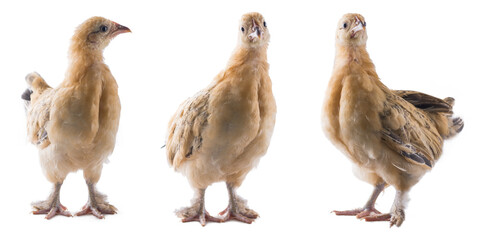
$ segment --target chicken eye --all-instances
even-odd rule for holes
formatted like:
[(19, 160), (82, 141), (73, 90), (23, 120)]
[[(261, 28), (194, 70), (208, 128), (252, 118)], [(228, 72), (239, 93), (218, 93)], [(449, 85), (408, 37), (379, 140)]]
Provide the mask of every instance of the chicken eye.
[(343, 26), (343, 28), (347, 28), (348, 25), (346, 24), (348, 23), (344, 23)]
[(108, 27), (104, 25), (103, 24), (100, 28), (100, 31), (105, 32), (108, 30)]
[(267, 27), (267, 25), (265, 21), (263, 23), (264, 27)]
[(244, 32), (245, 31), (244, 27), (241, 27), (241, 31)]
[(363, 24), (364, 27), (366, 27), (366, 20)]

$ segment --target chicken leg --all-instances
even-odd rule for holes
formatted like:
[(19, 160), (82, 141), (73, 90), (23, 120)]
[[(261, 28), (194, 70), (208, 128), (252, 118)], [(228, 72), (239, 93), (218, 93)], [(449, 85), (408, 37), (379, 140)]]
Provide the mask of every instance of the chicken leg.
[(390, 226), (391, 228), (394, 224), (395, 225), (399, 228), (405, 219), (405, 213), (404, 209), (406, 208), (406, 203), (408, 200), (408, 192), (406, 191), (397, 191), (396, 194), (394, 202), (391, 209), (390, 213), (381, 214), (381, 213), (376, 214), (367, 216), (363, 218), (366, 221), (390, 221)]
[(89, 194), (89, 198), (87, 204), (85, 204), (81, 211), (76, 213), (75, 216), (81, 216), (91, 214), (100, 219), (101, 219), (105, 218), (103, 214), (116, 214), (117, 209), (112, 205), (109, 204), (106, 200), (106, 196), (103, 194), (99, 193), (96, 189), (95, 184), (88, 181), (85, 183), (87, 183)]
[(36, 215), (39, 214), (46, 214), (46, 219), (50, 219), (57, 215), (61, 215), (69, 217), (72, 217), (72, 215), (67, 209), (67, 208), (60, 203), (60, 199), (59, 192), (60, 194), (60, 189), (63, 183), (61, 181), (60, 183), (56, 183), (52, 192), (48, 198), (44, 201), (40, 201), (38, 202), (32, 203), (32, 207), (36, 210), (32, 212), (32, 213)]
[(241, 198), (241, 197), (237, 195), (236, 190), (231, 184), (227, 183), (227, 187), (229, 195), (229, 204), (225, 210), (220, 213), (220, 215), (225, 215), (223, 221), (235, 220), (246, 223), (250, 224), (260, 215), (253, 210), (248, 208), (245, 200)]
[(363, 208), (356, 209), (352, 210), (342, 211), (333, 211), (336, 215), (341, 216), (355, 216), (358, 218), (364, 218), (373, 215), (377, 216), (382, 213), (375, 209), (375, 203), (379, 195), (384, 189), (386, 184), (384, 182), (375, 186), (374, 190), (372, 194), (367, 202)]
[(181, 222), (186, 222), (199, 221), (202, 226), (205, 226), (207, 222), (222, 222), (222, 219), (216, 218), (209, 215), (205, 208), (204, 199), (205, 193), (205, 189), (196, 189), (196, 193), (194, 198), (192, 200), (192, 207), (186, 207), (176, 211), (176, 215), (181, 218), (183, 218)]

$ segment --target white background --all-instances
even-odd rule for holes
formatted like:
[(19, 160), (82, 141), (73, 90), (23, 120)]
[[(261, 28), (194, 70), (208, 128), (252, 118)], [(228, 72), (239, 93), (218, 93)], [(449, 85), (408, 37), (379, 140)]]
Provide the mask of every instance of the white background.
[[(478, 95), (480, 40), (478, 8), (472, 2), (458, 1), (332, 1), (326, 2), (310, 1), (82, 1), (1, 1), (0, 6), (0, 102), (1, 106), (0, 131), (0, 190), (0, 239), (98, 239), (102, 238), (149, 239), (276, 239), (280, 237), (303, 239), (390, 239), (450, 237), (465, 239), (478, 237), (479, 192), (478, 188), (480, 160), (477, 155), (480, 114)], [(363, 206), (373, 189), (353, 176), (350, 161), (328, 142), (321, 129), (320, 115), (326, 87), (330, 77), (334, 58), (334, 36), (337, 22), (343, 13), (358, 12), (366, 17), (369, 38), (367, 48), (383, 82), (392, 89), (412, 89), (443, 97), (451, 96), (456, 98), (455, 112), (464, 119), (466, 126), (459, 136), (446, 142), (442, 159), (411, 191), (411, 198), (403, 227), (389, 229), (388, 223), (367, 223), (351, 217), (337, 217), (329, 211), (350, 209)], [(239, 192), (262, 217), (250, 225), (234, 222), (219, 224), (211, 223), (203, 228), (197, 223), (182, 224), (172, 211), (189, 204), (193, 193), (185, 178), (168, 166), (163, 145), (168, 120), (182, 101), (207, 85), (224, 66), (236, 44), (239, 20), (242, 13), (257, 11), (264, 15), (271, 33), (271, 42), (268, 52), (273, 88), (278, 107), (277, 122), (269, 151), (257, 168), (250, 173)], [(100, 221), (92, 216), (68, 218), (59, 216), (47, 222), (44, 217), (31, 214), (30, 202), (45, 199), (52, 187), (42, 174), (35, 147), (26, 141), (25, 116), (20, 96), (26, 87), (23, 76), (32, 71), (37, 71), (53, 86), (57, 86), (63, 79), (67, 65), (67, 51), (74, 28), (88, 18), (96, 15), (103, 16), (131, 28), (132, 33), (118, 36), (104, 52), (105, 60), (119, 84), (119, 92), (123, 107), (116, 148), (104, 170), (98, 187), (120, 211)], [(87, 190), (80, 171), (68, 175), (61, 192), (62, 203), (74, 213), (87, 201)], [(206, 207), (213, 216), (227, 206), (227, 193), (222, 182), (207, 188)], [(377, 208), (384, 212), (389, 210), (395, 194), (392, 187), (379, 196)]]

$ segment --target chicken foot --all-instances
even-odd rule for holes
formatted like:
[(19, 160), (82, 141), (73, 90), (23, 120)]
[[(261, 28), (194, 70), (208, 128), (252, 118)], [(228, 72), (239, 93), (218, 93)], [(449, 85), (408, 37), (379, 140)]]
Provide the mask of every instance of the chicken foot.
[(36, 215), (41, 214), (46, 214), (45, 218), (50, 219), (57, 215), (61, 215), (69, 217), (72, 217), (72, 215), (67, 209), (67, 208), (60, 203), (60, 195), (59, 197), (60, 189), (63, 183), (56, 183), (52, 192), (48, 198), (44, 201), (40, 201), (32, 203), (32, 207), (35, 209), (32, 213)]
[(400, 227), (403, 222), (405, 219), (405, 212), (404, 210), (406, 206), (406, 202), (408, 201), (408, 193), (404, 191), (397, 191), (396, 194), (394, 202), (391, 209), (390, 213), (380, 214), (376, 214), (364, 217), (363, 219), (366, 221), (390, 221), (390, 228), (394, 225), (398, 227)]
[(222, 219), (217, 218), (213, 217), (206, 211), (205, 206), (205, 202), (204, 198), (205, 194), (205, 189), (199, 189), (196, 191), (196, 195), (192, 201), (192, 207), (187, 207), (180, 209), (175, 212), (178, 217), (182, 218), (182, 222), (187, 222), (198, 221), (203, 226), (205, 226), (207, 222), (222, 222)]
[(91, 214), (100, 219), (104, 219), (104, 214), (116, 214), (117, 209), (112, 205), (109, 204), (106, 200), (106, 196), (98, 192), (95, 187), (95, 184), (91, 183), (87, 181), (87, 183), (89, 194), (89, 198), (87, 204), (85, 204), (81, 211), (76, 213), (75, 216), (81, 216)]
[(355, 210), (339, 211), (333, 211), (336, 215), (341, 216), (355, 216), (358, 218), (364, 218), (373, 215), (379, 215), (382, 213), (374, 208), (375, 204), (375, 203), (379, 195), (384, 189), (386, 184), (385, 183), (381, 183), (377, 185), (376, 185), (372, 194), (367, 202), (363, 208), (353, 209)]
[(248, 208), (245, 200), (238, 196), (233, 186), (227, 183), (227, 187), (229, 195), (229, 204), (225, 210), (219, 213), (221, 216), (225, 215), (222, 221), (236, 220), (242, 222), (250, 224), (260, 215), (253, 210)]

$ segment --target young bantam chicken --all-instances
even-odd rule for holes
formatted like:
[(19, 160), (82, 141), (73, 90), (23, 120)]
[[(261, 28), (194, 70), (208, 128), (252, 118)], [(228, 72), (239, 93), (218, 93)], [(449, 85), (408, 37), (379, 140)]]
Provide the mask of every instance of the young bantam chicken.
[[(404, 212), (408, 198), (408, 192), (435, 163), (439, 158), (442, 152), (443, 140), (453, 136), (463, 129), (463, 121), (459, 118), (452, 118), (453, 98), (439, 99), (422, 93), (411, 91), (392, 91), (382, 84), (376, 73), (375, 68), (366, 50), (367, 33), (365, 19), (359, 14), (346, 14), (339, 21), (336, 33), (336, 55), (333, 73), (327, 91), (323, 114), (324, 131), (329, 139), (353, 161), (356, 175), (375, 186), (372, 196), (363, 208), (347, 211), (333, 211), (338, 215), (355, 215), (368, 221), (390, 221), (390, 226), (400, 226), (406, 217)], [(382, 214), (374, 208), (374, 204), (380, 192), (389, 185), (393, 186), (397, 191), (390, 213)]]
[[(241, 184), (250, 170), (258, 164), (260, 157), (266, 153), (275, 126), (276, 105), (272, 92), (271, 80), (268, 73), (269, 65), (267, 61), (267, 49), (270, 36), (265, 20), (260, 13), (248, 13), (242, 16), (240, 23), (238, 44), (225, 69), (217, 75), (213, 82), (206, 88), (182, 103), (168, 125), (168, 133), (166, 147), (169, 164), (173, 166), (175, 170), (183, 173), (188, 179), (195, 192), (191, 207), (181, 209), (177, 211), (177, 215), (182, 218), (184, 222), (199, 221), (204, 227), (207, 221), (221, 222), (233, 219), (247, 223), (253, 222), (258, 216), (256, 212), (248, 208), (245, 200), (237, 195), (236, 190)], [(229, 195), (229, 206), (219, 214), (225, 216), (221, 219), (210, 216), (204, 207), (204, 195), (206, 189), (210, 184), (225, 180)]]
[(100, 177), (103, 164), (114, 149), (120, 114), (120, 103), (117, 90), (118, 86), (108, 67), (103, 61), (103, 50), (115, 36), (122, 33), (131, 32), (128, 28), (114, 22), (101, 17), (92, 17), (80, 25), (76, 30), (72, 38), (69, 54), (70, 64), (63, 82), (56, 88), (51, 88), (39, 74), (33, 73), (27, 75), (26, 80), (30, 86), (21, 97), (26, 101), (27, 111), (27, 131), (29, 140), (38, 147), (40, 160), (43, 171), (49, 181), (54, 184), (54, 188), (47, 200), (33, 203), (34, 214), (46, 214), (47, 220), (58, 214), (66, 216), (72, 216), (60, 202), (59, 193), (63, 182), (68, 173), (82, 169), (88, 187), (89, 195), (88, 202), (77, 215), (92, 214), (99, 218), (104, 218), (103, 214), (115, 214), (117, 209), (106, 201), (106, 196), (98, 192), (95, 186)]

